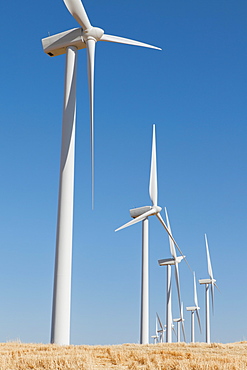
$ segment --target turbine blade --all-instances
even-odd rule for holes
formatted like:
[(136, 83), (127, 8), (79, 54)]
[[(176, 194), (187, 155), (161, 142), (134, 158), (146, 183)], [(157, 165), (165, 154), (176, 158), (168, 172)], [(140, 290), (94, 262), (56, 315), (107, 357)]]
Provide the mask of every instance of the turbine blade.
[(184, 320), (183, 309), (183, 301), (181, 304), (181, 316), (182, 322)]
[(172, 329), (174, 333), (176, 338), (177, 338), (177, 333), (174, 327), (174, 325), (172, 325)]
[(122, 226), (115, 230), (116, 231), (118, 231), (122, 229), (137, 223), (143, 220), (154, 213), (153, 209), (152, 209), (148, 211), (132, 220), (128, 222)]
[(130, 39), (117, 36), (110, 35), (104, 34), (100, 39), (100, 41), (105, 41), (109, 42), (120, 43), (130, 45), (139, 46), (144, 47), (151, 48), (159, 50), (163, 50), (161, 48), (148, 44)]
[(152, 147), (151, 162), (150, 174), (149, 193), (152, 204), (156, 206), (157, 204), (158, 191), (157, 184), (157, 167), (156, 148), (156, 142), (155, 125), (153, 125)]
[(198, 300), (197, 293), (196, 282), (195, 271), (194, 273), (194, 302), (196, 307), (198, 307)]
[(200, 317), (198, 309), (196, 309), (196, 313), (199, 326), (200, 330), (201, 334), (202, 333), (201, 322), (200, 321)]
[(159, 214), (161, 213), (156, 213), (156, 215), (159, 220), (165, 229), (169, 236), (177, 247), (178, 247), (177, 244), (174, 239), (168, 228), (165, 223), (161, 215)]
[(184, 339), (184, 342), (186, 342), (186, 337), (185, 330), (184, 321), (181, 322), (183, 335)]
[(90, 29), (92, 26), (88, 18), (87, 14), (81, 1), (79, 0), (63, 0), (68, 10), (71, 14), (81, 26), (84, 29), (82, 30)]
[(156, 313), (159, 324), (161, 329), (163, 330), (163, 325), (158, 314), (159, 313)]
[(209, 251), (207, 237), (205, 233), (206, 252), (207, 254), (208, 273), (211, 279), (213, 279), (213, 274), (211, 262)]
[(184, 325), (183, 308), (183, 303), (181, 302), (180, 285), (179, 276), (179, 272), (178, 263), (175, 263), (175, 275), (177, 288), (178, 298), (180, 314), (182, 328), (184, 340), (186, 343), (185, 330)]
[(184, 325), (184, 306), (182, 301), (180, 308), (180, 314), (182, 329), (184, 340), (186, 342), (185, 330)]
[(214, 285), (218, 290), (220, 292), (221, 292), (219, 288), (215, 282)]
[(187, 265), (192, 273), (193, 273), (193, 272), (186, 258), (179, 247), (172, 235), (168, 229), (163, 219), (160, 214), (161, 213), (157, 213), (155, 214), (156, 216), (159, 220), (163, 226), (174, 243), (179, 252), (184, 258), (184, 261), (185, 259)]
[(214, 315), (214, 284), (212, 281), (211, 286), (211, 290), (212, 304), (212, 309)]
[[(180, 287), (179, 274), (178, 263), (175, 263), (175, 273), (176, 283), (177, 289), (178, 299), (180, 314), (181, 316), (182, 309), (181, 298), (180, 291)], [(182, 319), (182, 316), (181, 317)]]
[[(169, 236), (170, 251), (172, 256), (176, 259), (177, 255), (176, 257), (176, 253), (174, 243), (170, 237)], [(171, 228), (170, 226), (167, 210), (165, 207), (165, 213), (166, 217), (167, 227), (171, 234), (172, 234)]]
[(92, 179), (91, 177), (92, 185), (92, 210), (94, 207), (94, 73), (95, 51), (95, 46), (96, 42), (92, 39), (87, 40), (87, 55), (88, 77), (89, 92), (90, 108), (90, 123), (91, 145), (91, 168), (92, 174), (91, 172)]

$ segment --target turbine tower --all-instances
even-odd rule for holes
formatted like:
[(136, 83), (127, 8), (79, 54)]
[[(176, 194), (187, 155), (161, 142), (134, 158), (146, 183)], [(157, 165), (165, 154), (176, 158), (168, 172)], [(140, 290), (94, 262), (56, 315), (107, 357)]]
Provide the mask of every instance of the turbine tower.
[(206, 315), (206, 343), (211, 343), (210, 336), (210, 318), (209, 297), (209, 286), (211, 286), (211, 288), (212, 308), (214, 309), (214, 286), (216, 286), (216, 281), (213, 276), (212, 266), (211, 263), (209, 251), (207, 237), (205, 233), (205, 239), (206, 249), (207, 259), (208, 273), (210, 278), (208, 279), (200, 279), (198, 283), (206, 285), (205, 286), (205, 297), (206, 311), (205, 309)]
[(142, 269), (141, 292), (141, 316), (140, 339), (140, 344), (149, 344), (149, 271), (148, 256), (149, 252), (148, 239), (148, 217), (155, 215), (159, 220), (169, 235), (172, 239), (175, 245), (179, 248), (176, 242), (167, 227), (163, 219), (160, 214), (162, 208), (157, 205), (158, 199), (157, 174), (156, 151), (156, 144), (155, 125), (153, 125), (152, 147), (151, 164), (150, 174), (149, 193), (152, 204), (152, 206), (146, 206), (133, 209), (130, 210), (130, 216), (135, 220), (130, 221), (114, 231), (117, 231), (142, 221)]
[[(171, 270), (171, 266), (174, 265), (175, 267), (175, 274), (179, 305), (180, 315), (182, 311), (180, 290), (179, 271), (178, 265), (185, 257), (184, 255), (180, 256), (177, 256), (173, 240), (170, 235), (172, 235), (168, 214), (166, 208), (165, 209), (166, 219), (167, 223), (167, 227), (169, 231), (169, 237), (170, 250), (172, 257), (166, 259), (158, 260), (159, 266), (167, 266), (167, 292), (166, 315), (166, 342), (171, 343), (172, 341), (172, 324), (173, 326), (172, 319), (172, 289)], [(184, 324), (182, 320), (182, 328), (185, 339), (185, 335)]]
[(80, 0), (64, 0), (66, 7), (79, 24), (80, 28), (76, 28), (42, 39), (43, 51), (51, 57), (66, 54), (65, 81), (62, 132), (62, 141), (60, 165), (60, 175), (57, 226), (56, 247), (54, 282), (51, 338), (51, 343), (66, 345), (70, 344), (70, 317), (72, 254), (73, 201), (74, 183), (75, 120), (76, 118), (76, 84), (77, 50), (87, 48), (87, 53), (88, 75), (90, 106), (91, 150), (92, 182), (92, 209), (94, 201), (94, 70), (95, 46), (97, 41), (106, 41), (146, 47), (150, 48), (159, 49), (159, 48), (140, 42), (120, 37), (105, 34), (102, 29), (92, 26), (82, 3)]
[(195, 338), (194, 321), (194, 314), (196, 313), (197, 318), (200, 331), (202, 331), (201, 326), (200, 318), (199, 313), (200, 308), (198, 304), (197, 292), (196, 285), (196, 281), (195, 272), (193, 273), (194, 277), (194, 306), (188, 307), (186, 307), (186, 310), (191, 312), (191, 343), (193, 343), (195, 342)]

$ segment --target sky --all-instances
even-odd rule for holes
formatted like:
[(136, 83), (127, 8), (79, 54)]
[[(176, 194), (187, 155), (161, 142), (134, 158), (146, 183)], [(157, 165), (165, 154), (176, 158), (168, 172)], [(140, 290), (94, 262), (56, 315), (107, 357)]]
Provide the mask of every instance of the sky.
[[(83, 4), (93, 25), (103, 28), (106, 33), (131, 38), (161, 47), (162, 51), (103, 42), (97, 42), (95, 81), (95, 210), (91, 210), (91, 185), (89, 107), (85, 49), (78, 52), (76, 146), (71, 330), (71, 344), (101, 344), (138, 343), (140, 327), (141, 237), (141, 223), (117, 232), (113, 230), (130, 220), (129, 209), (151, 204), (148, 191), (150, 165), (152, 125), (156, 123), (159, 205), (167, 208), (174, 237), (199, 280), (208, 277), (204, 234), (207, 234), (214, 276), (220, 291), (216, 290), (214, 315), (211, 314), (211, 341), (226, 343), (247, 340), (246, 290), (247, 272), (246, 268), (247, 248), (246, 226), (247, 192), (246, 140), (247, 136), (247, 4), (245, 0), (170, 0), (114, 1), (84, 0)], [(57, 211), (65, 56), (49, 57), (42, 50), (40, 39), (78, 26), (62, 1), (28, 1), (1, 2), (1, 32), (0, 182), (0, 342), (19, 340), (23, 342), (49, 343), (50, 336)], [(150, 337), (155, 331), (155, 312), (165, 324), (166, 289), (166, 270), (158, 265), (158, 259), (170, 257), (168, 237), (156, 217), (150, 217), (149, 247), (150, 287)], [(193, 275), (183, 261), (180, 265), (181, 294), (184, 306), (193, 306)], [(202, 326), (202, 335), (196, 323), (196, 341), (205, 341), (205, 288), (197, 284)], [(173, 318), (179, 315), (175, 284), (173, 275)], [(190, 313), (184, 311), (186, 339), (190, 340)]]

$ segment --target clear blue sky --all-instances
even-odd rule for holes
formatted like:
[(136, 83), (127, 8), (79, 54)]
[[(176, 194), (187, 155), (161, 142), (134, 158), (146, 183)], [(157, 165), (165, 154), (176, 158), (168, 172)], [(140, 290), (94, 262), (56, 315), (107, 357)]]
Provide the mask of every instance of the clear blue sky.
[[(212, 317), (211, 341), (232, 342), (247, 339), (246, 308), (247, 304), (246, 281), (247, 238), (246, 234), (247, 184), (247, 71), (247, 0), (195, 0), (94, 1), (83, 0), (91, 23), (104, 29), (106, 33), (131, 38), (159, 46), (164, 50), (160, 51), (109, 43), (98, 43), (96, 52), (95, 119), (96, 138), (95, 211), (91, 210), (89, 115), (85, 50), (80, 51), (78, 65), (75, 201), (74, 226), (71, 343), (76, 344), (110, 344), (139, 341), (141, 242), (141, 223), (115, 233), (115, 229), (130, 219), (129, 209), (150, 204), (148, 192), (152, 124), (156, 123), (157, 139), (159, 206), (167, 206), (174, 236), (199, 278), (207, 278), (207, 272), (204, 233), (207, 233), (214, 274), (221, 292), (215, 291), (215, 313)], [(23, 342), (49, 342), (50, 330), (58, 188), (64, 72), (65, 56), (50, 58), (43, 53), (40, 40), (44, 37), (78, 26), (61, 1), (28, 1), (1, 2), (1, 38), (0, 181), (0, 329), (0, 342), (19, 338)], [(150, 336), (155, 332), (155, 311), (165, 322), (165, 298), (166, 270), (158, 266), (157, 259), (169, 257), (169, 245), (167, 236), (156, 218), (150, 218)], [(186, 265), (182, 262), (180, 268), (182, 299), (185, 306), (193, 305), (193, 278)], [(203, 334), (196, 333), (196, 340), (205, 340), (204, 311), (204, 287), (198, 286)], [(190, 314), (185, 312), (185, 325), (188, 340), (190, 331)], [(174, 287), (174, 317), (178, 315), (175, 286)]]

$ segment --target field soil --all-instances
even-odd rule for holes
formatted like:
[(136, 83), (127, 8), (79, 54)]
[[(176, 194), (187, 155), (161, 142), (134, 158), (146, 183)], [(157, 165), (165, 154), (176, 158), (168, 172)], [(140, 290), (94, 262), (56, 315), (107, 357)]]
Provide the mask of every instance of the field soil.
[(72, 346), (63, 346), (39, 344), (28, 344), (7, 342), (0, 344), (0, 370), (27, 370), (31, 369), (40, 370), (88, 370), (109, 369), (124, 370), (128, 369), (163, 370), (188, 370), (194, 369), (207, 370), (211, 369), (216, 370), (247, 370), (247, 342), (243, 342), (227, 344), (220, 344), (214, 343), (209, 345), (204, 343), (189, 344), (183, 343), (139, 345), (137, 344), (129, 344), (105, 346)]

